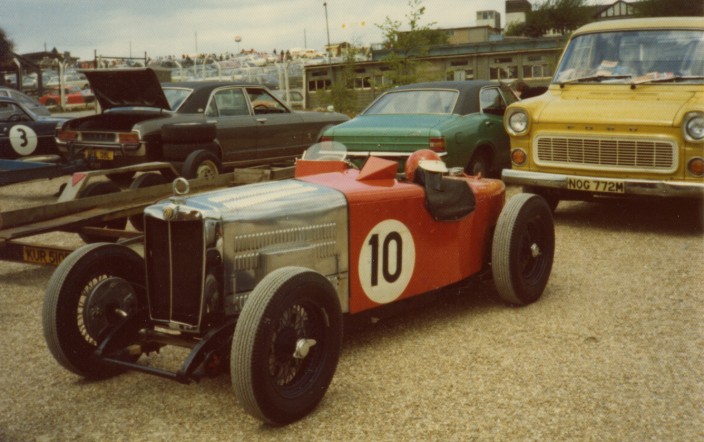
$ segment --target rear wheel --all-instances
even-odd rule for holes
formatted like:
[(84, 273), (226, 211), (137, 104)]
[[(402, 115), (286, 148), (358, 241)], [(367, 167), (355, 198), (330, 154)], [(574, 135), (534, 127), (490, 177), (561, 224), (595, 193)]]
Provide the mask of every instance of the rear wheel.
[(217, 156), (210, 151), (202, 150), (197, 150), (188, 155), (182, 169), (182, 176), (187, 179), (204, 178), (211, 178), (217, 176), (221, 170), (221, 163)]
[(549, 278), (552, 266), (555, 246), (554, 225), (551, 211), (544, 199), (534, 194), (521, 193), (510, 199), (500, 214), (494, 234), (492, 248), (492, 272), (499, 295), (504, 300), (512, 304), (525, 305), (536, 301), (542, 294)]
[[(109, 181), (98, 181), (89, 184), (79, 193), (78, 197), (83, 198), (116, 193), (121, 191), (120, 187), (114, 183)], [(126, 218), (119, 218), (91, 225), (94, 227), (107, 228), (111, 229), (124, 230), (126, 226), (127, 220)], [(79, 233), (79, 235), (84, 242), (89, 243), (99, 242), (102, 241), (113, 242), (117, 241), (118, 237), (114, 237), (94, 235), (87, 233)]]
[(109, 179), (120, 186), (125, 186), (129, 185), (131, 181), (135, 174), (135, 172), (123, 172), (119, 173), (106, 174)]
[(56, 360), (67, 369), (81, 376), (94, 379), (107, 377), (117, 374), (123, 370), (102, 363), (93, 355), (103, 337), (125, 316), (133, 315), (146, 306), (145, 290), (145, 267), (143, 259), (134, 251), (124, 246), (103, 243), (86, 245), (70, 254), (58, 267), (49, 281), (45, 295), (42, 315), (44, 336), (49, 349)]
[(468, 175), (475, 176), (481, 174), (481, 176), (486, 177), (488, 176), (490, 169), (490, 159), (488, 153), (481, 150), (477, 150), (470, 160), (465, 170)]
[(245, 304), (234, 332), (231, 357), (231, 375), (236, 396), (247, 412), (258, 419), (276, 425), (284, 425), (302, 418), (314, 409), (327, 391), (337, 366), (342, 339), (342, 314), (336, 292), (328, 280), (318, 273), (299, 267), (284, 267), (270, 273), (257, 285)]

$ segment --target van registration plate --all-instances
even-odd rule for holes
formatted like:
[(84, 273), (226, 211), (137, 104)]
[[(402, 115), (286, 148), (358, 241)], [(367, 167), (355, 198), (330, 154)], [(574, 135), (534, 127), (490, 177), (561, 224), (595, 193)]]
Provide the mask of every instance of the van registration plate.
[(589, 179), (573, 178), (569, 177), (567, 183), (567, 188), (571, 190), (607, 193), (618, 193), (623, 194), (625, 191), (625, 186), (623, 181), (619, 180), (609, 180)]

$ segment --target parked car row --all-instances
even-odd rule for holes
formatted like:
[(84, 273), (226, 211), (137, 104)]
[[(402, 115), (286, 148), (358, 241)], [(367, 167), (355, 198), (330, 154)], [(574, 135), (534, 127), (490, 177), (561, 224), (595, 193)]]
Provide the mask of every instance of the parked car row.
[[(549, 89), (543, 95), (522, 101), (504, 84), (482, 81), (422, 83), (399, 87), (384, 93), (354, 120), (337, 113), (295, 112), (261, 85), (213, 82), (159, 84), (151, 69), (86, 71), (103, 113), (62, 122), (56, 131), (60, 152), (83, 155), (96, 164), (123, 164), (160, 159), (182, 164), (182, 174), (188, 178), (218, 173), (222, 167), (262, 164), (296, 158), (294, 178), (190, 195), (188, 181), (174, 179), (172, 196), (147, 207), (143, 214), (144, 254), (124, 244), (91, 243), (71, 253), (59, 266), (46, 287), (42, 324), (47, 347), (58, 363), (76, 375), (95, 381), (132, 370), (184, 383), (229, 371), (238, 401), (250, 415), (272, 425), (285, 425), (307, 416), (319, 405), (335, 374), (342, 343), (344, 319), (482, 276), (492, 276), (498, 296), (511, 305), (527, 305), (538, 300), (549, 282), (555, 250), (553, 211), (560, 198), (607, 196), (704, 196), (704, 26), (700, 18), (614, 21), (589, 25), (572, 34)], [(163, 367), (150, 355), (171, 344), (191, 350), (177, 369)], [(501, 173), (506, 181), (523, 185), (528, 190), (505, 202), (505, 182), (484, 176)], [(7, 97), (9, 121), (23, 118)]]

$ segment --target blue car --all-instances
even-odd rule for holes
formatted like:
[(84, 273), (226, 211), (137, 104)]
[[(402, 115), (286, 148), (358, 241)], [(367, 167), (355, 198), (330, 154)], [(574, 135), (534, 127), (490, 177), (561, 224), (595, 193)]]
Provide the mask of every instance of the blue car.
[(21, 103), (12, 98), (0, 96), (0, 159), (15, 159), (29, 156), (42, 155), (58, 155), (55, 139), (55, 131), (58, 124), (68, 119), (48, 116), (40, 116), (31, 111)]

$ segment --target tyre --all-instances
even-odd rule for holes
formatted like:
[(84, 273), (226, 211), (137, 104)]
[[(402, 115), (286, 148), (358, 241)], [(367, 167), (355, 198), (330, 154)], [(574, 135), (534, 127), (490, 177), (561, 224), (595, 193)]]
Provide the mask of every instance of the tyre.
[(208, 123), (175, 123), (162, 126), (161, 133), (161, 138), (163, 143), (181, 143), (208, 142), (216, 139), (216, 125)]
[(135, 172), (123, 172), (119, 173), (115, 173), (106, 175), (111, 181), (120, 186), (125, 186), (129, 185), (131, 181), (135, 174)]
[(46, 290), (42, 314), (44, 338), (52, 355), (62, 366), (74, 373), (89, 379), (100, 379), (118, 374), (122, 369), (102, 363), (94, 356), (101, 336), (105, 336), (123, 315), (135, 315), (146, 306), (144, 261), (137, 253), (127, 247), (113, 244), (99, 243), (84, 246), (71, 253), (58, 267), (50, 279)]
[[(130, 185), (129, 189), (138, 189), (165, 184), (169, 181), (161, 174), (154, 172), (149, 172), (138, 176)], [(135, 229), (141, 232), (144, 232), (144, 222), (143, 213), (130, 216), (129, 220)]]
[(248, 413), (265, 422), (275, 425), (284, 425), (302, 418), (315, 408), (327, 391), (337, 366), (342, 340), (342, 314), (336, 292), (327, 279), (318, 273), (299, 267), (284, 267), (270, 273), (257, 285), (244, 306), (234, 332), (231, 356), (231, 373), (234, 391), (238, 399)]
[(487, 152), (481, 150), (477, 150), (472, 157), (464, 171), (469, 175), (474, 176), (481, 174), (482, 177), (488, 177), (490, 170), (490, 160), (489, 156)]
[(551, 191), (537, 187), (528, 186), (524, 186), (521, 190), (525, 193), (532, 193), (541, 196), (546, 202), (550, 208), (553, 213), (556, 209), (560, 201), (560, 196), (557, 192)]
[[(79, 194), (77, 198), (83, 198), (108, 194), (113, 193), (121, 192), (121, 188), (111, 181), (99, 181), (88, 184)], [(97, 227), (121, 230), (124, 230), (126, 226), (127, 220), (125, 217), (116, 219), (92, 225), (92, 227)], [(118, 240), (118, 237), (109, 237), (87, 234), (89, 233), (79, 233), (79, 235), (83, 241), (87, 243), (101, 242), (114, 242)]]
[(492, 274), (500, 297), (506, 302), (517, 305), (525, 305), (536, 301), (542, 294), (549, 278), (553, 261), (555, 244), (554, 227), (552, 212), (543, 198), (535, 194), (522, 193), (510, 199), (500, 214), (494, 234), (492, 248)]
[(218, 175), (221, 170), (221, 163), (217, 156), (211, 152), (204, 150), (197, 150), (188, 155), (182, 167), (182, 176), (187, 179), (204, 178), (211, 178)]

